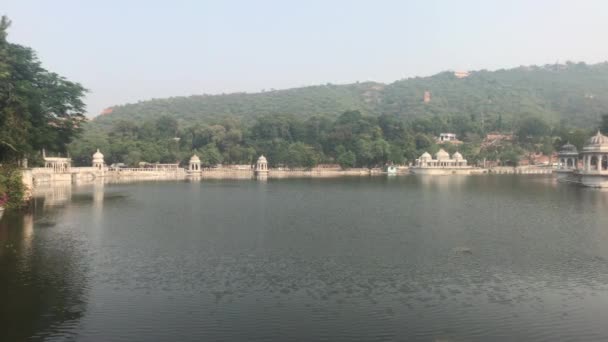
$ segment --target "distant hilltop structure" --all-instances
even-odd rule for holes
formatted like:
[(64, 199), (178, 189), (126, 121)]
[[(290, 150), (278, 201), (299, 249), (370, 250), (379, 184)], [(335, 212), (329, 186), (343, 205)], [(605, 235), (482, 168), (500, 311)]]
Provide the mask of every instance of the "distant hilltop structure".
[(454, 73), (453, 73), (455, 77), (460, 79), (465, 78), (470, 76), (470, 72), (468, 71), (454, 71)]
[(450, 143), (453, 144), (462, 144), (462, 141), (458, 140), (455, 133), (440, 133), (439, 137), (436, 140), (438, 144)]
[(427, 91), (424, 92), (423, 101), (425, 103), (430, 103), (431, 101), (431, 92), (427, 90)]
[(109, 114), (113, 112), (113, 108), (111, 107), (109, 107), (101, 111), (102, 112), (98, 115), (105, 115)]

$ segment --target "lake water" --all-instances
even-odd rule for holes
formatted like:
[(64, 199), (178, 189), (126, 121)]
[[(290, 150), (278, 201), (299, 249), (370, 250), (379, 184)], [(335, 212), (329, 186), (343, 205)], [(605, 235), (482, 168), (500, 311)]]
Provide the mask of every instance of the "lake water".
[(354, 178), (247, 181), (161, 182), (95, 185), (44, 190), (29, 214), (6, 213), (0, 223), (0, 340), (95, 341), (390, 341), (608, 341), (608, 192), (555, 183), (551, 177), (507, 176)]

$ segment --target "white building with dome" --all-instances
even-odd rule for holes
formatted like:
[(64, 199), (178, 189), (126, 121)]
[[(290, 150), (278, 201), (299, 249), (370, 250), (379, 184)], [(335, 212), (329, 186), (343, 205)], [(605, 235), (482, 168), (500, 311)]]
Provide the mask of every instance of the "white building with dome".
[(100, 171), (103, 171), (105, 167), (104, 155), (101, 153), (99, 149), (97, 149), (97, 151), (93, 154), (92, 159), (92, 167), (93, 167)]
[(578, 149), (573, 145), (569, 143), (564, 144), (558, 152), (558, 156), (559, 160), (558, 167), (554, 172), (557, 176), (558, 180), (564, 180), (574, 172), (578, 168), (579, 154)]
[(410, 168), (411, 173), (418, 174), (470, 174), (474, 169), (473, 167), (469, 166), (467, 160), (463, 158), (462, 154), (456, 152), (451, 156), (444, 149), (440, 149), (435, 155), (434, 159), (428, 152), (424, 152), (415, 162), (414, 166)]
[(256, 162), (254, 172), (256, 177), (262, 179), (266, 178), (269, 172), (267, 159), (262, 155), (261, 155)]
[[(564, 180), (570, 182), (577, 183), (585, 186), (594, 187), (608, 187), (608, 138), (599, 131), (587, 141), (579, 155), (575, 159), (574, 152), (568, 144), (563, 147), (572, 151), (570, 158), (576, 163), (574, 169)], [(571, 162), (560, 152), (560, 165), (562, 162), (561, 156), (564, 156), (567, 168)], [(582, 165), (577, 164), (579, 159), (582, 161)]]
[(200, 173), (201, 171), (201, 161), (199, 157), (195, 154), (190, 158), (189, 163), (188, 172), (191, 174), (196, 173)]

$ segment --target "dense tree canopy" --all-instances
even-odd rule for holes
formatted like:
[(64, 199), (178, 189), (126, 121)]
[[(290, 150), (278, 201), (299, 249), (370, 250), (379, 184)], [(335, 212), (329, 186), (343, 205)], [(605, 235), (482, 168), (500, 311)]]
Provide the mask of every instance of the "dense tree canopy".
[(400, 164), (413, 162), (423, 152), (435, 153), (439, 148), (436, 138), (439, 132), (458, 132), (463, 144), (457, 145), (447, 144), (442, 147), (451, 153), (459, 151), (470, 161), (495, 160), (508, 165), (517, 164), (520, 158), (539, 152), (550, 154), (568, 140), (580, 147), (591, 132), (566, 125), (552, 126), (541, 117), (529, 116), (519, 121), (514, 128), (517, 139), (497, 144), (483, 145), (483, 131), (474, 124), (468, 125), (469, 119), (448, 119), (440, 117), (424, 118), (408, 121), (392, 113), (379, 116), (365, 115), (358, 111), (349, 110), (336, 117), (318, 115), (303, 119), (297, 116), (281, 114), (260, 116), (252, 122), (243, 122), (237, 118), (229, 118), (207, 121), (190, 121), (178, 120), (171, 116), (165, 116), (140, 122), (120, 120), (105, 130), (93, 122), (86, 125), (83, 136), (70, 145), (70, 152), (77, 164), (90, 165), (90, 156), (98, 147), (104, 151), (108, 163), (124, 163), (135, 166), (138, 162), (178, 162), (185, 165), (192, 154), (197, 153), (206, 167), (221, 164), (252, 164), (261, 153), (268, 158), (270, 165), (294, 168), (310, 168), (320, 163), (338, 164), (344, 168), (359, 167), (377, 167), (392, 163)]
[(0, 161), (14, 161), (26, 156), (31, 156), (34, 152), (44, 148), (61, 152), (80, 130), (84, 118), (83, 114), (85, 106), (82, 100), (85, 90), (80, 84), (71, 82), (60, 76), (43, 68), (34, 51), (30, 48), (8, 42), (7, 37), (7, 31), (11, 23), (5, 16), (0, 19)]
[[(465, 78), (456, 78), (452, 72), (444, 72), (428, 77), (419, 77), (406, 79), (387, 84), (369, 82), (341, 85), (332, 84), (248, 94), (204, 95), (158, 99), (113, 107), (111, 113), (100, 117), (96, 120), (100, 125), (111, 126), (116, 120), (125, 119), (140, 121), (154, 119), (166, 114), (183, 121), (198, 120), (211, 121), (233, 116), (249, 123), (263, 116), (292, 114), (303, 120), (313, 117), (328, 117), (334, 119), (346, 111), (355, 110), (364, 115), (380, 116), (385, 115), (394, 116), (409, 122), (417, 120), (414, 131), (438, 134), (448, 126), (461, 137), (466, 132), (484, 133), (490, 131), (514, 131), (522, 119), (531, 116), (540, 118), (552, 125), (561, 123), (588, 130), (596, 125), (602, 113), (608, 112), (608, 63), (588, 65), (584, 63), (567, 63), (553, 65), (535, 66), (493, 71), (475, 71)], [(423, 102), (424, 91), (430, 92), (430, 103)], [(380, 126), (384, 129), (391, 122), (383, 122)]]

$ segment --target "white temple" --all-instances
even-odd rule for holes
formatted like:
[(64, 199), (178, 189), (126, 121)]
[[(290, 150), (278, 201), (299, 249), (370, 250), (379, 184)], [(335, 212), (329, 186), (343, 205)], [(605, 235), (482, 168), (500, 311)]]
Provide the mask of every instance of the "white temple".
[(267, 176), (269, 172), (267, 159), (262, 155), (258, 158), (258, 159), (255, 166), (254, 173), (257, 178), (261, 179), (265, 179)]
[[(565, 181), (576, 183), (586, 186), (593, 187), (608, 187), (608, 138), (599, 132), (588, 140), (579, 155), (574, 147), (569, 144), (564, 145), (559, 154), (560, 158), (560, 169), (572, 171), (567, 176), (558, 178)], [(582, 166), (578, 165), (579, 157), (582, 162)]]
[(258, 159), (256, 163), (255, 170), (257, 172), (268, 172), (268, 163), (266, 158), (262, 155), (258, 158)]
[(195, 154), (190, 158), (189, 163), (188, 173), (200, 173), (201, 171), (201, 161), (199, 157)]
[(92, 167), (93, 167), (101, 171), (103, 171), (105, 166), (104, 156), (100, 151), (98, 148), (97, 151), (93, 154), (92, 159)]
[(440, 149), (436, 154), (434, 160), (428, 152), (422, 154), (418, 160), (417, 158), (414, 166), (424, 168), (446, 168), (463, 167), (467, 167), (467, 160), (458, 152), (456, 152), (450, 157), (449, 153), (442, 149)]
[(435, 155), (434, 160), (428, 152), (424, 152), (415, 162), (414, 166), (410, 168), (411, 172), (417, 174), (439, 174), (462, 173), (468, 173), (472, 168), (459, 152), (455, 152), (451, 157), (444, 149), (440, 149)]
[(605, 136), (598, 131), (596, 135), (592, 137), (588, 140), (581, 153), (583, 164), (582, 171), (591, 174), (604, 173), (608, 174), (608, 137)]

